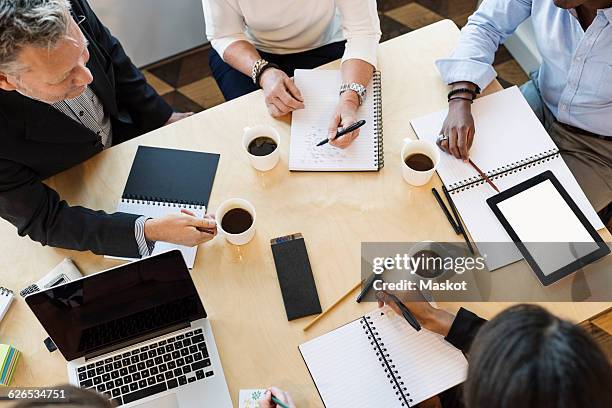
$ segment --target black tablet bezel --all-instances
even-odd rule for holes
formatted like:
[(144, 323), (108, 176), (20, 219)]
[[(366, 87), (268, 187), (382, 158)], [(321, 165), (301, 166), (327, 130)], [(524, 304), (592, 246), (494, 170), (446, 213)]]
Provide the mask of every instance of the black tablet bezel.
[[(594, 228), (552, 172), (548, 170), (502, 192), (486, 200), (491, 209), (511, 238), (542, 284), (547, 286), (578, 270), (582, 267), (590, 263), (607, 255), (611, 252), (608, 246)], [(497, 205), (501, 202), (506, 200), (547, 180), (551, 181), (554, 186), (599, 247), (600, 248), (571, 263), (546, 276), (531, 255)]]

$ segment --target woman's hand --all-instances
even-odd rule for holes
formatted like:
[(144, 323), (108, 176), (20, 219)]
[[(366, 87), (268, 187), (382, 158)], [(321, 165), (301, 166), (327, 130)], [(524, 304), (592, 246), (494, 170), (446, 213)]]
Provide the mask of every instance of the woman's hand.
[(265, 102), (269, 112), (274, 117), (278, 117), (283, 116), (295, 110), (304, 108), (303, 98), (299, 90), (295, 85), (292, 79), (283, 71), (275, 68), (269, 68), (262, 73), (259, 82), (263, 90), (265, 97)]
[[(444, 336), (447, 336), (455, 316), (443, 310), (432, 307), (425, 299), (420, 292), (415, 293), (411, 291), (410, 294), (404, 291), (391, 294), (400, 300), (407, 307), (422, 326), (431, 331)], [(379, 307), (383, 307), (386, 303), (396, 313), (401, 316), (401, 311), (390, 295), (390, 294), (384, 291), (378, 291), (376, 295)]]
[(356, 92), (349, 90), (342, 94), (336, 107), (336, 110), (329, 124), (328, 135), (329, 143), (333, 146), (344, 149), (350, 145), (359, 135), (359, 129), (339, 137), (334, 140), (339, 127), (346, 128), (357, 121), (357, 110), (359, 107), (359, 97)]
[(280, 401), (286, 405), (291, 408), (295, 408), (295, 405), (289, 393), (285, 392), (280, 389), (275, 387), (271, 387), (271, 388), (267, 390), (264, 396), (264, 399), (259, 402), (259, 408), (275, 408), (280, 407), (272, 400), (272, 396), (273, 396)]

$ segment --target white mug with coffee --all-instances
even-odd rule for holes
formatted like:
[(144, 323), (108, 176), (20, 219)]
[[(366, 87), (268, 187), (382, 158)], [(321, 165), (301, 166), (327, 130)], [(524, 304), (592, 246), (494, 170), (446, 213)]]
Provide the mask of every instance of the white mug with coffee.
[(217, 227), (220, 235), (223, 235), (228, 242), (235, 245), (244, 245), (251, 241), (255, 234), (255, 228), (256, 214), (254, 206), (246, 200), (238, 198), (233, 198), (223, 202), (217, 209), (216, 214)]
[(268, 171), (275, 167), (280, 158), (280, 135), (274, 127), (267, 125), (256, 125), (256, 126), (244, 128), (242, 144), (245, 151), (249, 158), (251, 165), (256, 169), (260, 171)]
[(401, 158), (402, 174), (405, 181), (414, 186), (420, 186), (429, 182), (439, 163), (440, 159), (440, 154), (438, 146), (434, 143), (426, 140), (413, 140), (408, 138), (404, 140), (404, 145), (401, 152)]

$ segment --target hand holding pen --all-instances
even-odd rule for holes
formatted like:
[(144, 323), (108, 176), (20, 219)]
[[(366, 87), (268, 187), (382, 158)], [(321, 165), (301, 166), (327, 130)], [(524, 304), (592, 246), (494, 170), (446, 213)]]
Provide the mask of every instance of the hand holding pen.
[[(332, 142), (341, 137), (351, 133), (357, 130), (367, 122), (364, 120), (360, 120), (355, 122), (343, 129), (336, 131), (335, 136), (330, 129), (330, 135), (328, 135), (328, 138), (323, 140), (317, 144), (317, 147), (324, 145), (330, 142)], [(347, 147), (343, 145), (339, 145), (341, 146), (336, 146), (342, 148)]]
[[(379, 308), (386, 304), (397, 314), (406, 318), (406, 309), (416, 319), (419, 325), (431, 331), (444, 336), (447, 336), (455, 316), (441, 309), (437, 309), (430, 305), (420, 292), (416, 291), (411, 291), (409, 295), (402, 296), (402, 300), (388, 292), (380, 291), (376, 293)], [(409, 300), (404, 299), (407, 296), (411, 296)]]

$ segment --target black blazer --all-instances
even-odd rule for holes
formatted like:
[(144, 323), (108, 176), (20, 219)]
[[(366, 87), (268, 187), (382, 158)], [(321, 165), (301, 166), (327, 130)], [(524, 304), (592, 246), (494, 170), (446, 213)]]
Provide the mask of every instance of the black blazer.
[[(486, 320), (481, 318), (472, 312), (461, 307), (452, 324), (448, 334), (444, 339), (466, 355), (467, 355), (473, 341), (481, 327), (486, 323)], [(462, 385), (458, 385), (439, 394), (440, 401), (443, 408), (465, 408), (463, 397)]]
[[(0, 91), (0, 216), (16, 226), (18, 233), (46, 245), (77, 250), (89, 250), (98, 254), (138, 257), (139, 253), (134, 234), (134, 223), (138, 216), (121, 213), (110, 214), (77, 206), (71, 208), (55, 191), (44, 184), (42, 180), (82, 162), (102, 151), (101, 141), (95, 133), (47, 104), (30, 99), (16, 92)], [(131, 62), (119, 42), (99, 20), (85, 0), (71, 0), (73, 15), (87, 17), (80, 26), (89, 43), (90, 59), (87, 65), (94, 79), (91, 87), (100, 99), (111, 118), (114, 145), (162, 126), (172, 114), (172, 108), (147, 84), (143, 75)]]

